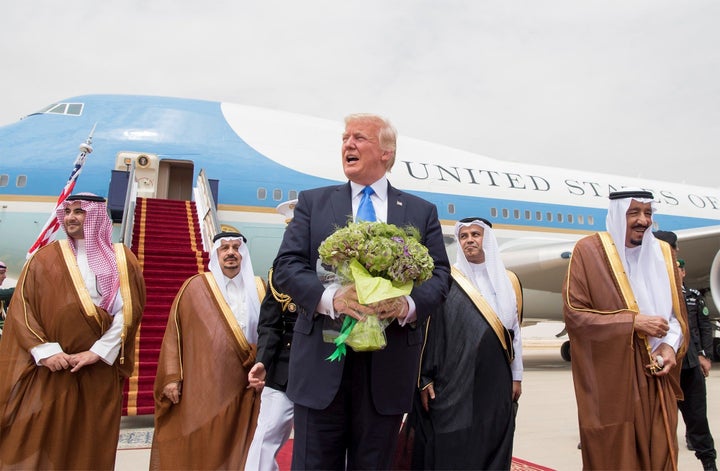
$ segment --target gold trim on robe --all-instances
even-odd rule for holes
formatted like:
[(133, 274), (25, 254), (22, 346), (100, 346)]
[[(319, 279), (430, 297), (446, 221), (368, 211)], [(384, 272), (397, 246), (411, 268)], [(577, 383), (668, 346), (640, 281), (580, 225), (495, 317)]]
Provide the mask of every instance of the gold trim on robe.
[(113, 244), (119, 276), (119, 291), (123, 304), (122, 308), (123, 324), (121, 334), (121, 343), (120, 364), (124, 364), (125, 358), (125, 343), (128, 329), (132, 327), (133, 323), (132, 300), (126, 254), (124, 244), (120, 243)]
[(514, 357), (514, 353), (511, 342), (508, 342), (511, 338), (509, 333), (498, 317), (496, 313), (472, 283), (465, 276), (460, 270), (453, 266), (451, 270), (451, 274), (453, 278), (466, 293), (485, 319), (486, 319), (500, 341), (504, 350), (509, 363), (513, 361)]
[[(659, 241), (661, 249), (662, 250), (670, 283), (672, 298), (673, 310), (680, 325), (683, 333), (689, 332), (689, 327), (686, 322), (686, 320), (681, 314), (681, 309), (680, 300), (678, 292), (675, 288), (679, 284), (676, 275), (676, 265), (674, 261), (672, 251), (670, 245), (663, 241)], [(677, 357), (684, 356), (687, 350), (688, 341), (683, 341), (677, 353)], [(682, 303), (686, 302), (683, 298)]]
[(208, 284), (213, 295), (218, 302), (218, 306), (233, 334), (237, 343), (241, 348), (241, 354), (246, 356), (244, 359), (241, 355), (241, 361), (245, 362), (251, 351), (251, 347), (244, 334), (241, 327), (221, 291), (220, 288), (211, 272), (204, 272), (204, 276)]
[(97, 313), (95, 305), (86, 286), (78, 265), (76, 257), (71, 248), (68, 239), (58, 240), (65, 263), (81, 304), (83, 310), (88, 317), (94, 318), (103, 331), (104, 327), (100, 318)]
[(516, 296), (517, 310), (518, 320), (519, 324), (522, 324), (523, 318), (523, 296), (521, 284), (516, 274), (510, 270), (506, 270), (506, 273), (513, 287)]

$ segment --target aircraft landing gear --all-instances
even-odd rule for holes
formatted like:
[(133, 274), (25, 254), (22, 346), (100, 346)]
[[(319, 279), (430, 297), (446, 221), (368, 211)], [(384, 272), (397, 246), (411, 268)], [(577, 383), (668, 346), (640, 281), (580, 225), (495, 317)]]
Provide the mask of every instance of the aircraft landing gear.
[(568, 339), (561, 345), (560, 352), (562, 359), (569, 362), (571, 361), (570, 347), (570, 343)]

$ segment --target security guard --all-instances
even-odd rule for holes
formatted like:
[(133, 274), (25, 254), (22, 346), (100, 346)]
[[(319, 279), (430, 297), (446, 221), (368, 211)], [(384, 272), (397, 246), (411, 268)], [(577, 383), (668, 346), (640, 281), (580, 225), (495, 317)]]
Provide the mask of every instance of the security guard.
[[(286, 395), (290, 354), (295, 322), (297, 318), (297, 307), (289, 296), (278, 291), (273, 284), (273, 269), (271, 268), (268, 277), (268, 292), (260, 307), (256, 363), (249, 372), (248, 378), (250, 386), (262, 392), (258, 422), (248, 454), (245, 469), (255, 471), (277, 471), (279, 467), (275, 457), (290, 437), (294, 421), (294, 405)], [(292, 200), (278, 206), (278, 211), (286, 217), (286, 224), (292, 219), (296, 200)]]
[[(683, 361), (681, 376), (681, 386), (685, 399), (678, 403), (686, 426), (686, 440), (688, 449), (695, 451), (695, 455), (701, 461), (704, 470), (717, 470), (716, 463), (716, 452), (707, 417), (707, 406), (705, 378), (709, 375), (711, 366), (710, 354), (713, 343), (713, 329), (703, 295), (698, 290), (686, 287), (683, 282), (683, 291), (687, 307), (690, 338), (687, 355)], [(683, 259), (678, 259), (681, 277), (685, 278), (685, 263)]]

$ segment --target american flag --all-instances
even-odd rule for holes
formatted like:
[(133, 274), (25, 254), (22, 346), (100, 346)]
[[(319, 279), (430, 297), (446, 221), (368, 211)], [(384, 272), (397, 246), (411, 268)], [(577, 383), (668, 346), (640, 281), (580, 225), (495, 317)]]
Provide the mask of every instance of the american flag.
[(49, 218), (37, 239), (28, 251), (26, 258), (30, 258), (37, 250), (51, 242), (60, 227), (56, 214), (56, 210), (65, 200), (70, 195), (71, 195), (86, 159), (87, 155), (94, 151), (91, 145), (93, 133), (95, 129), (94, 125), (86, 141), (79, 146), (80, 151), (73, 165), (73, 168), (67, 182), (59, 196), (55, 208)]

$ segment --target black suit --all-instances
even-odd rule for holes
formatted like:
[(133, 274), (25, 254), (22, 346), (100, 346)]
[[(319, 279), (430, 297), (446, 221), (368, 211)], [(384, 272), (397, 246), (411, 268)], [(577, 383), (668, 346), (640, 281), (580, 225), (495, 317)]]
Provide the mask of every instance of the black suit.
[[(352, 401), (362, 401), (362, 407), (378, 415), (399, 418), (411, 409), (413, 393), (416, 385), (423, 338), (422, 326), (429, 313), (443, 302), (449, 287), (449, 265), (435, 205), (420, 198), (400, 191), (388, 185), (387, 210), (387, 222), (402, 227), (408, 225), (416, 227), (435, 262), (434, 277), (412, 290), (411, 296), (416, 306), (417, 321), (402, 327), (395, 321), (386, 329), (387, 345), (385, 349), (369, 353), (349, 352), (345, 360), (332, 362), (325, 359), (334, 351), (335, 345), (322, 341), (323, 315), (314, 315), (325, 288), (315, 274), (319, 246), (324, 239), (352, 219), (351, 186), (347, 184), (325, 187), (301, 192), (294, 213), (294, 217), (287, 228), (275, 264), (274, 280), (278, 289), (291, 296), (298, 309), (290, 360), (290, 368), (287, 395), (296, 405), (296, 441), (299, 434), (316, 432), (312, 424), (303, 432), (302, 414), (298, 415), (297, 405), (316, 410), (339, 407), (336, 399), (347, 392), (351, 374), (357, 384), (357, 374), (363, 375), (366, 391), (362, 398), (353, 397)], [(349, 360), (357, 370), (350, 373), (345, 367)], [(352, 466), (353, 459), (350, 451), (347, 465)]]

